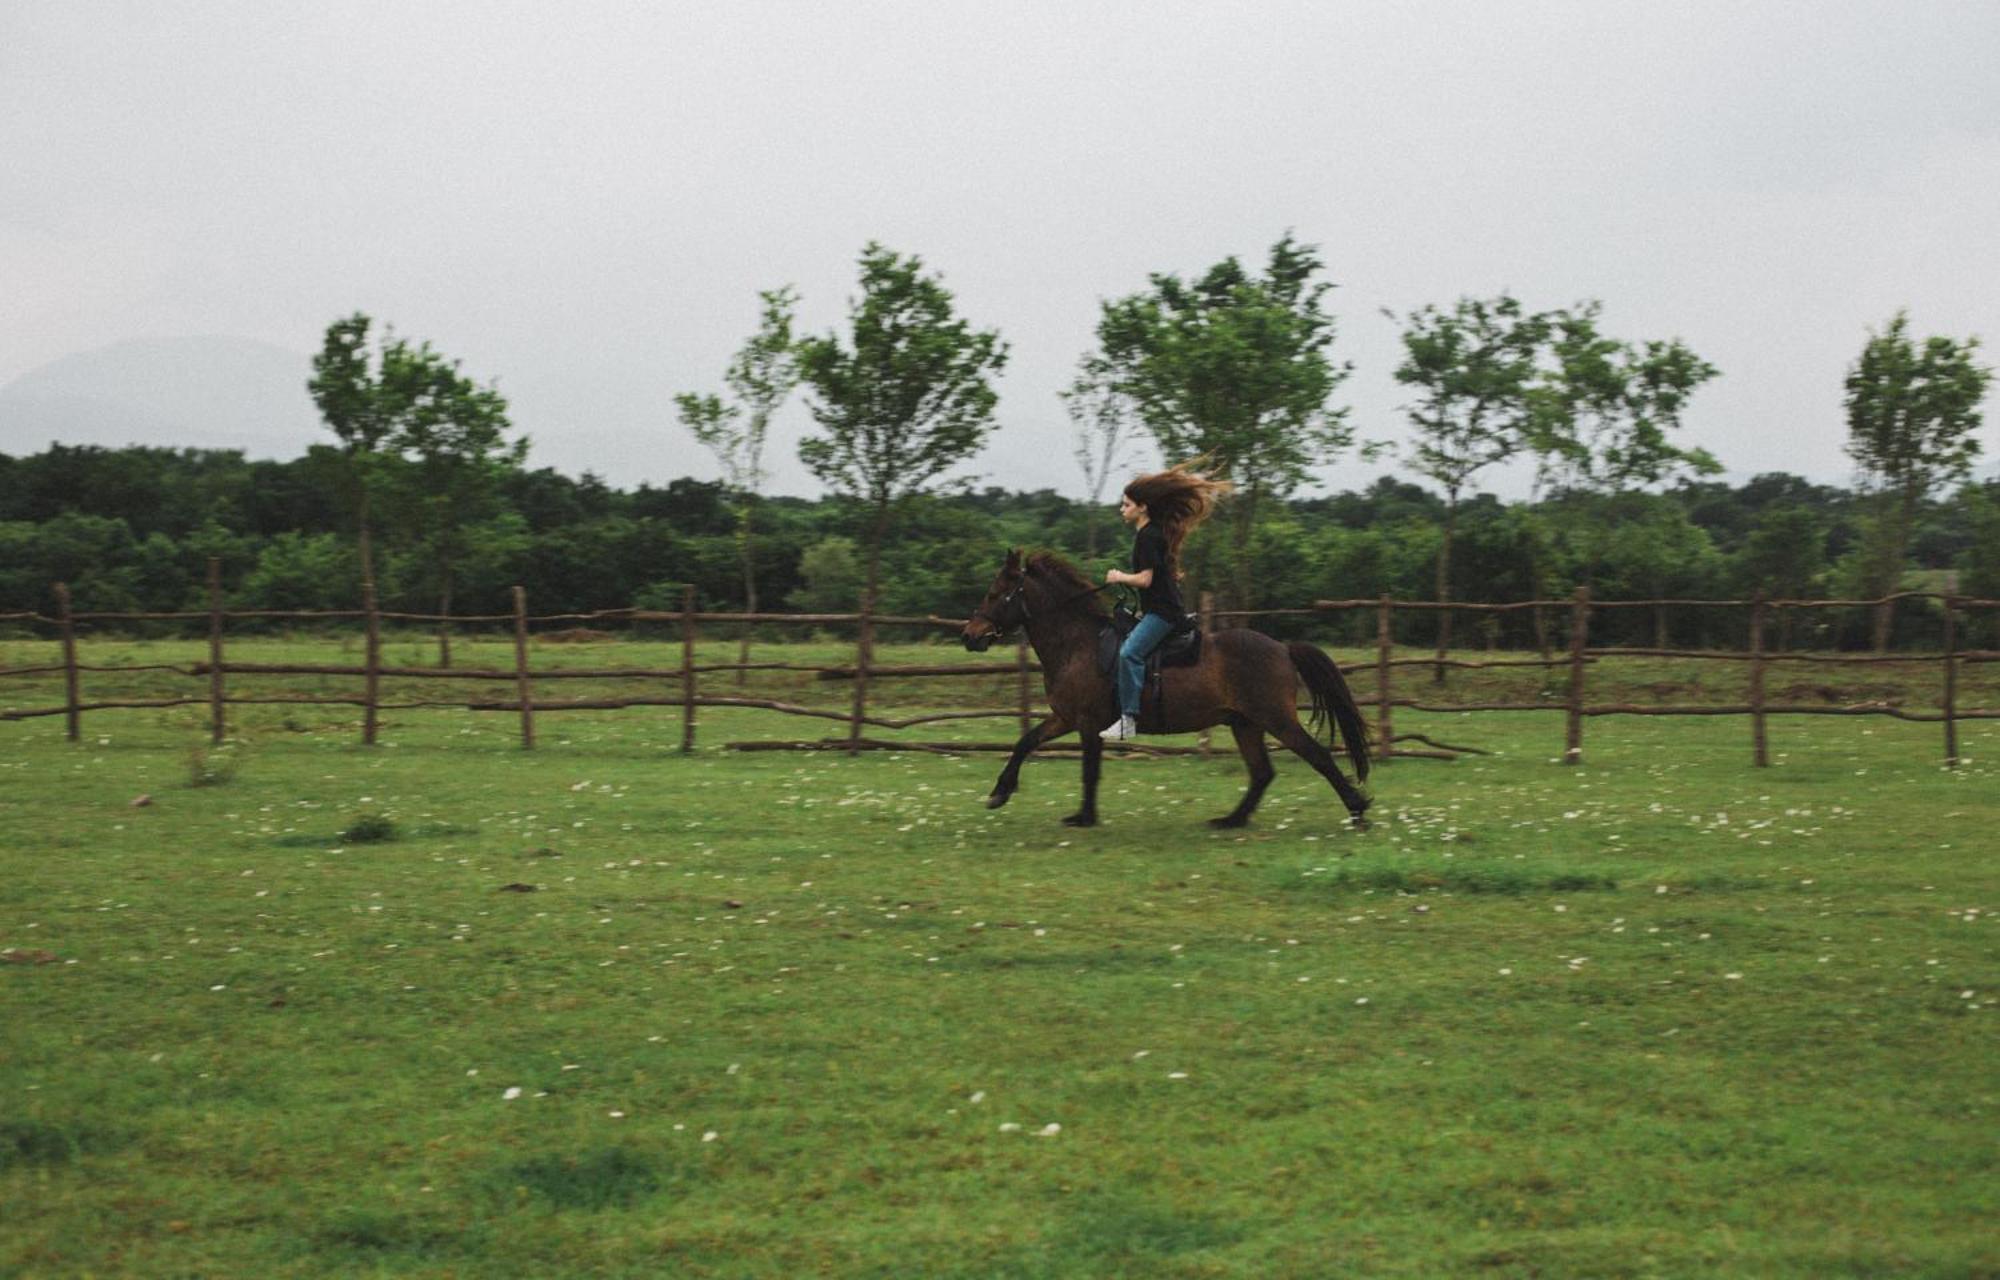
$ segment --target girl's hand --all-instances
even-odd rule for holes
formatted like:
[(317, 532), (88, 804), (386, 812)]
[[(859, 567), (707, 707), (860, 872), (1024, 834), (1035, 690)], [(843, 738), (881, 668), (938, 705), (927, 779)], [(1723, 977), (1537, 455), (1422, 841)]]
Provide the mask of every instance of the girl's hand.
[(1105, 572), (1104, 581), (1108, 584), (1116, 584), (1120, 572), (1115, 569), (1107, 569)]

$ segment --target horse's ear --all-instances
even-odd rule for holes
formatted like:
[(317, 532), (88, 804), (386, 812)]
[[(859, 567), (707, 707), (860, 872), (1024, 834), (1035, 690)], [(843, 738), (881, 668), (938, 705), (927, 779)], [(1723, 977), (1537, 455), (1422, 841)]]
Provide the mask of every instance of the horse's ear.
[(1006, 569), (1010, 572), (1019, 572), (1022, 567), (1022, 551), (1017, 548), (1010, 548), (1006, 562)]

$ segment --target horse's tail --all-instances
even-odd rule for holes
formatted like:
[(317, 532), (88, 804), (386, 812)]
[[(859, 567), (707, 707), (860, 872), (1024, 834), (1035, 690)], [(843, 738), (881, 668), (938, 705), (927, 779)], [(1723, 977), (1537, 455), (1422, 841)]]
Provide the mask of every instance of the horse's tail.
[(1330, 718), (1338, 727), (1340, 738), (1344, 741), (1358, 779), (1366, 780), (1370, 767), (1370, 755), (1366, 725), (1344, 677), (1332, 659), (1317, 647), (1303, 642), (1290, 642), (1287, 647), (1291, 659), (1311, 694), (1312, 708), (1308, 729), (1316, 734)]

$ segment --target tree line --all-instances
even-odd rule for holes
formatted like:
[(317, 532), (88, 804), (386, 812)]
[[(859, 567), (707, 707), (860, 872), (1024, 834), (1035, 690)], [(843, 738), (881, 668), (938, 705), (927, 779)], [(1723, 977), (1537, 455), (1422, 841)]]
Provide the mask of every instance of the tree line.
[[(718, 458), (723, 479), (623, 489), (527, 466), (528, 441), (511, 428), (504, 397), (441, 354), (356, 314), (331, 323), (307, 385), (334, 440), (288, 462), (252, 462), (228, 451), (53, 446), (43, 454), (0, 460), (0, 607), (42, 608), (50, 581), (68, 580), (82, 609), (170, 609), (189, 602), (208, 556), (220, 556), (233, 602), (267, 608), (351, 608), (365, 580), (385, 606), (424, 612), (499, 612), (508, 585), (526, 585), (539, 612), (629, 603), (672, 608), (689, 582), (711, 606), (851, 611), (862, 598), (889, 612), (950, 611), (976, 600), (1003, 545), (1049, 546), (1091, 563), (1123, 554), (1106, 487), (1144, 464), (1201, 456), (1236, 482), (1218, 535), (1191, 544), (1189, 576), (1236, 609), (1291, 605), (1322, 596), (1379, 595), (1482, 601), (1558, 595), (1581, 583), (1600, 596), (1883, 594), (1911, 582), (2000, 596), (2000, 494), (1969, 480), (1990, 370), (1977, 363), (1978, 339), (1916, 338), (1902, 313), (1870, 336), (1845, 379), (1849, 450), (1861, 482), (1849, 490), (1778, 474), (1724, 486), (1716, 459), (1675, 439), (1689, 400), (1720, 372), (1677, 339), (1618, 337), (1597, 300), (1538, 310), (1509, 295), (1421, 307), (1401, 316), (1407, 443), (1399, 450), (1362, 440), (1336, 394), (1347, 377), (1319, 251), (1285, 235), (1254, 270), (1230, 257), (1194, 277), (1155, 273), (1142, 290), (1101, 303), (1096, 338), (1064, 395), (1087, 500), (968, 487), (952, 478), (996, 430), (994, 377), (1008, 359), (1004, 340), (961, 317), (945, 284), (917, 258), (867, 245), (845, 332), (795, 333), (793, 289), (764, 292), (758, 327), (723, 373), (723, 390), (676, 397), (678, 421)], [(768, 430), (777, 408), (802, 391), (814, 425), (796, 451), (828, 492), (816, 501), (766, 495)], [(1418, 483), (1389, 477), (1363, 491), (1311, 496), (1312, 473), (1346, 456), (1372, 461), (1392, 454)], [(1509, 504), (1478, 491), (1482, 471), (1518, 458), (1534, 461), (1534, 495)], [(1864, 638), (1879, 647), (1893, 639), (1886, 610)], [(1856, 644), (1849, 622), (1811, 639)]]
[[(205, 607), (205, 561), (219, 556), (231, 606), (278, 609), (353, 609), (361, 574), (353, 514), (339, 499), (340, 457), (324, 445), (290, 461), (246, 460), (239, 451), (56, 445), (34, 455), (0, 458), (0, 611), (49, 611), (51, 582), (69, 582), (79, 610), (162, 611)], [(1455, 537), (1463, 600), (1489, 603), (1529, 598), (1538, 586), (1560, 597), (1589, 565), (1600, 598), (1859, 595), (1866, 590), (1873, 495), (1774, 472), (1739, 484), (1697, 478), (1601, 507), (1565, 494), (1514, 503), (1479, 494), (1460, 503)], [(688, 479), (624, 489), (546, 469), (516, 468), (502, 476), (491, 511), (464, 530), (455, 597), (463, 612), (506, 613), (512, 584), (525, 585), (536, 612), (584, 611), (627, 603), (677, 609), (687, 583), (714, 609), (747, 607), (734, 491), (725, 483)], [(1446, 509), (1443, 495), (1415, 483), (1385, 476), (1366, 488), (1266, 503), (1248, 543), (1252, 607), (1291, 607), (1324, 597), (1430, 598)], [(1111, 506), (1052, 492), (989, 489), (926, 496), (904, 506), (883, 556), (881, 604), (885, 613), (953, 613), (975, 605), (1006, 545), (1045, 547), (1100, 568), (1126, 553)], [(864, 589), (869, 508), (849, 500), (776, 496), (761, 501), (755, 567), (765, 609), (851, 613)], [(2000, 599), (2000, 482), (1985, 481), (1922, 502), (1914, 512), (1904, 582)], [(403, 529), (388, 507), (377, 574), (383, 608), (427, 613), (435, 604), (436, 570), (424, 541)], [(1733, 642), (1741, 620), (1684, 614), (1670, 620), (1674, 642)], [(1237, 553), (1222, 538), (1189, 543), (1191, 581), (1208, 582)], [(1864, 645), (1872, 639), (1867, 618), (1848, 619), (1831, 629), (1788, 637), (1794, 643)], [(1466, 643), (1532, 644), (1528, 620), (1508, 619), (1505, 632), (1464, 637)], [(1653, 640), (1653, 620), (1619, 615), (1633, 640)], [(1409, 619), (1409, 642), (1429, 642), (1428, 623)], [(1921, 611), (1901, 615), (1906, 630), (1925, 626)]]

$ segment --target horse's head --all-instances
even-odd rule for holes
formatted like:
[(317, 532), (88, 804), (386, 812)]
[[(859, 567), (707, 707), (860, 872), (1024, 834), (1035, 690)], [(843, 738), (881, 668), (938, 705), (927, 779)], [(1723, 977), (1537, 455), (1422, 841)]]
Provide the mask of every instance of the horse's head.
[(969, 651), (984, 652), (999, 636), (1024, 624), (1029, 617), (1025, 596), (1027, 574), (1023, 554), (1016, 549), (1009, 551), (1006, 561), (993, 581), (986, 596), (973, 612), (961, 634), (962, 643)]

